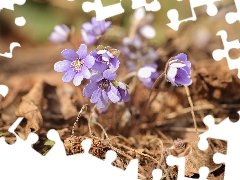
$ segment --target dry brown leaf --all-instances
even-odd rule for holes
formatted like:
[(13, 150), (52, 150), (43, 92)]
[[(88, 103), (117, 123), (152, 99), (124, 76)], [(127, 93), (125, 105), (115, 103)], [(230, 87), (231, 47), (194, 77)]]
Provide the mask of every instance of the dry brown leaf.
[(76, 108), (73, 104), (71, 100), (71, 94), (64, 91), (65, 90), (61, 88), (57, 88), (56, 91), (56, 93), (59, 98), (60, 106), (60, 110), (65, 120), (67, 120), (73, 117), (76, 117), (78, 113), (77, 109)]
[(27, 123), (25, 127), (25, 138), (27, 137), (29, 133), (38, 131), (40, 128), (43, 122), (42, 115), (41, 116), (42, 108), (43, 94), (44, 84), (46, 84), (42, 81), (38, 81), (32, 88), (29, 92), (29, 93), (22, 97), (22, 101), (15, 113), (16, 116), (19, 117), (24, 117), (27, 121)]

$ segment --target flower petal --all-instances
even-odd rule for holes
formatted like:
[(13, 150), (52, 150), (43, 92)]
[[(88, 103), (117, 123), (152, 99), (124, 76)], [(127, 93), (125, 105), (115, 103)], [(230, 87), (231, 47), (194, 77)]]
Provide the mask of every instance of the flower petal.
[(167, 74), (168, 77), (172, 79), (175, 79), (175, 77), (177, 74), (178, 69), (176, 68), (169, 67), (169, 68), (166, 74)]
[(95, 61), (95, 58), (93, 56), (87, 55), (84, 62), (85, 62), (86, 66), (89, 68), (90, 68), (94, 65)]
[(81, 44), (78, 50), (78, 54), (81, 59), (84, 59), (87, 55), (87, 46), (85, 44)]
[(102, 93), (102, 97), (101, 95), (100, 97), (96, 104), (99, 110), (100, 109), (105, 109), (108, 105), (108, 97), (105, 91), (103, 91)]
[(83, 30), (81, 30), (82, 40), (83, 42), (89, 45), (93, 45), (96, 41), (96, 37), (90, 34)]
[(76, 86), (79, 86), (81, 83), (83, 79), (83, 75), (81, 73), (77, 73), (74, 78), (73, 80), (73, 84)]
[(174, 60), (169, 62), (169, 66), (172, 68), (181, 68), (186, 66), (187, 65), (181, 62), (183, 61), (176, 61)]
[(90, 79), (91, 75), (91, 73), (87, 67), (85, 66), (83, 66), (82, 73), (80, 74), (82, 74), (84, 78), (89, 79)]
[(107, 69), (107, 65), (104, 63), (97, 61), (94, 62), (96, 63), (92, 66), (92, 70), (93, 70), (97, 72), (102, 72), (106, 70)]
[(93, 74), (90, 78), (90, 80), (94, 82), (98, 82), (104, 78), (100, 75), (100, 74), (97, 73)]
[(61, 25), (57, 25), (54, 27), (54, 31), (63, 36), (67, 36), (65, 35), (67, 34), (71, 31), (70, 30), (66, 25), (62, 24)]
[(190, 77), (186, 72), (187, 71), (181, 70), (183, 69), (178, 69), (178, 73), (176, 74), (178, 74), (175, 79), (175, 83), (179, 85), (183, 85), (188, 86), (192, 84), (192, 81)]
[(179, 59), (177, 60), (183, 61), (187, 61), (187, 55), (183, 53), (181, 53), (173, 57), (174, 60)]
[(110, 21), (106, 21), (104, 24), (104, 28), (107, 29), (111, 24), (111, 22)]
[(67, 40), (67, 35), (65, 35), (63, 36), (55, 32), (51, 33), (51, 34), (48, 39), (53, 42), (56, 43), (65, 43)]
[(98, 89), (94, 91), (91, 97), (90, 102), (92, 103), (96, 103), (99, 99), (102, 93), (101, 89)]
[(125, 90), (120, 88), (118, 89), (121, 96), (121, 99), (119, 101), (120, 103), (123, 99), (124, 102), (127, 102), (130, 98), (130, 96), (127, 90)]
[(87, 23), (83, 23), (82, 26), (82, 27), (85, 31), (90, 32), (91, 31), (93, 27), (91, 23), (89, 22), (85, 22)]
[(151, 76), (152, 72), (156, 71), (154, 68), (147, 66), (140, 68), (137, 74), (139, 78), (149, 78)]
[(61, 52), (62, 56), (68, 60), (71, 60), (72, 61), (80, 57), (78, 55), (74, 50), (70, 49), (66, 49)]
[(94, 82), (90, 82), (90, 83), (86, 85), (86, 86), (83, 90), (83, 96), (88, 97), (92, 96), (93, 92), (97, 89), (98, 89), (98, 84)]
[(116, 70), (118, 69), (120, 62), (118, 59), (118, 58), (115, 57), (110, 60), (109, 68), (115, 71)]
[(114, 103), (118, 102), (119, 101), (121, 97), (119, 92), (118, 92), (117, 88), (116, 88), (111, 84), (110, 83), (111, 88), (107, 93), (108, 96), (110, 100)]
[(62, 78), (63, 82), (69, 82), (75, 77), (76, 73), (77, 72), (75, 72), (71, 69), (69, 69)]
[(94, 58), (98, 58), (99, 55), (97, 54), (97, 50), (94, 50), (90, 52), (90, 55), (94, 57)]
[(109, 80), (115, 80), (117, 77), (116, 73), (114, 72), (110, 69), (106, 70), (103, 72), (103, 77)]
[(68, 71), (71, 65), (71, 61), (67, 60), (62, 60), (64, 61), (59, 61), (54, 64), (54, 70), (58, 72), (64, 72)]

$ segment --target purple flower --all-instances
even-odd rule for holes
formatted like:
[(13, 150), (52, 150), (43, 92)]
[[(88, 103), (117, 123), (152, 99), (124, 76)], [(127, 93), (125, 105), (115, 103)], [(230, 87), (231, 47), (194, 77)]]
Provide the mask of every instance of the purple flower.
[(58, 72), (66, 72), (62, 79), (64, 83), (65, 82), (70, 82), (73, 78), (73, 84), (76, 86), (80, 85), (83, 78), (85, 78), (89, 79), (91, 75), (90, 71), (89, 70), (93, 65), (95, 60), (94, 59), (92, 56), (88, 55), (87, 54), (87, 47), (85, 44), (81, 44), (79, 48), (77, 54), (74, 50), (70, 49), (66, 49), (61, 52), (62, 56), (67, 59), (65, 60), (56, 62), (54, 65), (54, 70)]
[(123, 101), (126, 102), (130, 99), (130, 96), (127, 89), (127, 85), (121, 82), (118, 82), (118, 87), (117, 87), (119, 92), (121, 96), (120, 100), (118, 101), (121, 102)]
[(83, 95), (86, 97), (91, 97), (90, 102), (92, 103), (96, 103), (96, 105), (99, 110), (106, 109), (108, 105), (108, 101), (109, 99), (114, 103), (118, 103), (121, 98), (121, 96), (117, 88), (110, 82), (115, 80), (117, 76), (116, 73), (108, 69), (109, 70), (105, 70), (102, 75), (97, 73), (95, 73), (91, 76), (90, 80), (91, 80), (89, 84), (87, 84), (83, 91)]
[(97, 21), (96, 18), (97, 17), (93, 17), (90, 24), (90, 22), (83, 23), (81, 33), (82, 34), (83, 42), (85, 42), (87, 44), (91, 45), (95, 43), (98, 37), (98, 36), (102, 35), (111, 24), (111, 22), (109, 21), (105, 22), (105, 20), (101, 21)]
[(147, 64), (151, 64), (155, 62), (159, 57), (159, 56), (153, 48), (144, 46), (144, 44), (142, 41), (142, 40), (139, 35), (136, 34), (132, 40), (130, 38), (126, 37), (123, 39), (123, 45), (125, 45), (121, 48), (121, 52), (126, 60), (125, 62), (128, 70), (129, 72), (136, 71), (139, 63), (143, 66)]
[(137, 74), (137, 75), (139, 79), (143, 84), (145, 86), (148, 88), (152, 88), (152, 86), (154, 82), (154, 81), (159, 75), (159, 73), (157, 71), (157, 65), (155, 64), (148, 64), (150, 65), (146, 65), (139, 69), (139, 70)]
[(191, 69), (191, 63), (188, 61), (187, 56), (186, 54), (182, 53), (179, 54), (171, 59), (167, 64), (165, 72), (166, 78), (169, 81), (174, 85), (176, 86), (181, 85), (188, 86), (192, 84), (191, 75), (190, 77), (191, 73), (190, 67)]
[(105, 49), (101, 49), (103, 50), (94, 50), (89, 54), (95, 58), (95, 63), (92, 68), (92, 70), (98, 72), (102, 72), (106, 70), (108, 68), (112, 70), (112, 71), (116, 71), (118, 69), (120, 62), (116, 56), (114, 55), (109, 51)]
[(70, 30), (66, 25), (62, 24), (60, 25), (56, 25), (54, 28), (54, 32), (52, 32), (48, 39), (53, 42), (56, 43), (64, 43), (70, 40)]

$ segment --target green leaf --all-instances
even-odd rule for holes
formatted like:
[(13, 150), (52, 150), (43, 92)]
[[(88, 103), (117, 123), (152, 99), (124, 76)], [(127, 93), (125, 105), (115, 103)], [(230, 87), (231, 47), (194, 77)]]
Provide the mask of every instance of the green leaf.
[(49, 151), (50, 150), (46, 150), (43, 155), (43, 156), (47, 156), (46, 155)]
[(55, 142), (48, 139), (44, 142), (44, 145), (48, 146), (52, 146), (56, 143)]
[(118, 87), (118, 81), (114, 80), (111, 81), (114, 86), (117, 87)]

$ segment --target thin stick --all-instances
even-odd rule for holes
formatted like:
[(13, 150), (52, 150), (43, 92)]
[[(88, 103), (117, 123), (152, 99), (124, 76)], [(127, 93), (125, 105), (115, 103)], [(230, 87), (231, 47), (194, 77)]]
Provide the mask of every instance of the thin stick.
[(145, 102), (143, 109), (140, 115), (140, 117), (138, 123), (140, 125), (142, 121), (143, 116), (144, 116), (150, 100), (150, 98), (153, 92), (159, 84), (160, 79), (161, 79), (164, 74), (163, 72), (155, 81), (151, 89), (148, 97), (146, 101)]
[(85, 108), (86, 107), (84, 104), (83, 106), (79, 112), (76, 120), (74, 123), (72, 130), (72, 133), (70, 139), (71, 137), (71, 150), (74, 155), (73, 144), (73, 137), (75, 132), (75, 128), (82, 114), (82, 112)]
[(197, 136), (199, 135), (197, 127), (196, 119), (195, 118), (194, 109), (192, 101), (189, 90), (188, 86), (184, 86), (185, 88), (185, 89), (189, 103), (191, 108), (191, 112), (193, 119), (195, 129)]

